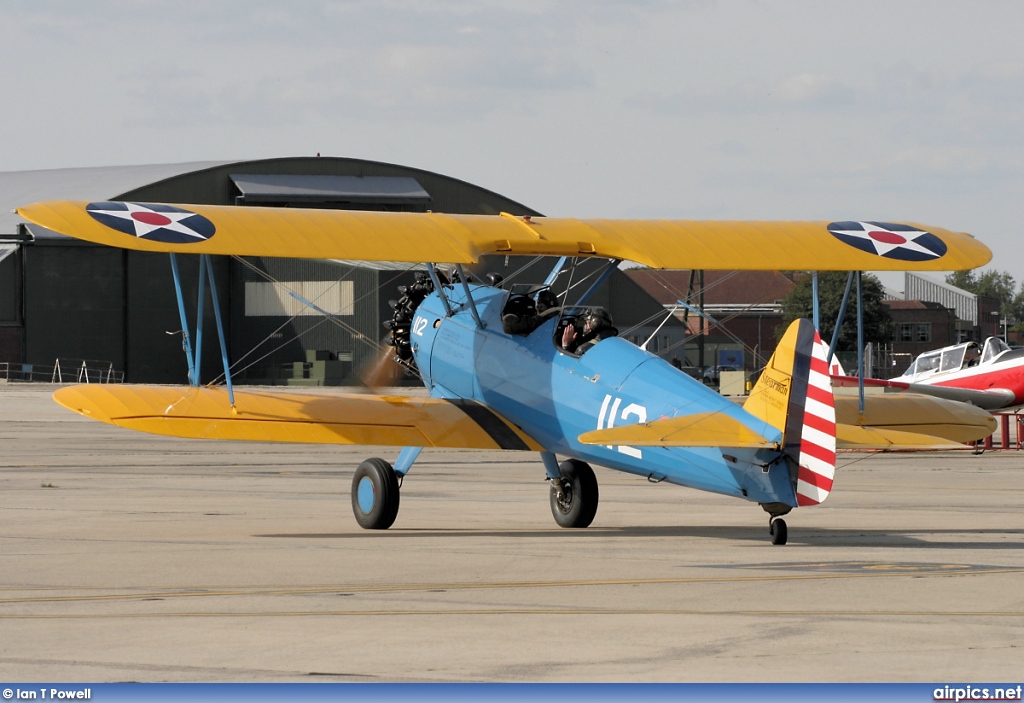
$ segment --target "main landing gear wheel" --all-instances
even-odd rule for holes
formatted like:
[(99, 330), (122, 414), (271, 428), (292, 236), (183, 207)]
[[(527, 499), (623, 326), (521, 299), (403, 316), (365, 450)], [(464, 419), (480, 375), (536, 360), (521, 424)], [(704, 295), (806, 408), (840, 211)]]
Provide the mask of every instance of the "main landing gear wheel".
[(391, 465), (383, 459), (371, 458), (361, 463), (355, 472), (352, 483), (351, 494), (353, 513), (358, 524), (365, 529), (388, 529), (394, 522), (398, 514), (400, 494), (398, 478)]
[(592, 468), (586, 463), (575, 459), (569, 459), (559, 464), (560, 475), (559, 479), (551, 479), (550, 503), (553, 516), (558, 525), (565, 528), (584, 528), (590, 525), (596, 514), (599, 497), (598, 484)]
[(786, 523), (782, 518), (777, 518), (770, 521), (770, 526), (769, 531), (772, 538), (772, 545), (784, 545), (787, 543), (788, 535), (788, 528)]

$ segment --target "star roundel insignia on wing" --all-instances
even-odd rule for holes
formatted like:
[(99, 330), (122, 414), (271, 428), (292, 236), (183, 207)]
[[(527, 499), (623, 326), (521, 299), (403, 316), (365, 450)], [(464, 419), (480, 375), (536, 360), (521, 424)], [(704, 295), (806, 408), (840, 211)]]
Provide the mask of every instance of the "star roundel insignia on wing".
[(892, 259), (917, 262), (936, 259), (947, 253), (947, 246), (940, 238), (933, 234), (909, 225), (893, 223), (858, 221), (829, 223), (828, 229), (831, 234), (843, 242), (868, 253)]
[(196, 213), (180, 208), (168, 205), (110, 201), (90, 203), (86, 208), (87, 212), (100, 223), (123, 233), (143, 239), (175, 244), (203, 242), (215, 234), (216, 228), (210, 220)]

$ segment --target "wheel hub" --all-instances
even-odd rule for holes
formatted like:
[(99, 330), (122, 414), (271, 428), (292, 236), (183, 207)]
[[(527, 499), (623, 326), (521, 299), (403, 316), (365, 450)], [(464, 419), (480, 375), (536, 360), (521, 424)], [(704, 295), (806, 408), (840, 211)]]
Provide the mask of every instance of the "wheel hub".
[(573, 496), (572, 483), (566, 479), (556, 479), (552, 481), (552, 488), (555, 492), (555, 501), (561, 513), (568, 514), (572, 508)]
[(363, 513), (368, 513), (373, 509), (375, 501), (375, 493), (372, 481), (364, 475), (359, 482), (357, 490), (357, 502), (360, 509)]

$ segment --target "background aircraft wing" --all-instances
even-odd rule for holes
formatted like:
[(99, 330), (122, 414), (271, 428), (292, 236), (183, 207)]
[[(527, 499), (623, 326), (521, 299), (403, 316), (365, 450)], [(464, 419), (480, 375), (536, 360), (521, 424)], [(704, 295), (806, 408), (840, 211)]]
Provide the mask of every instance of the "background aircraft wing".
[[(1012, 390), (1004, 388), (974, 389), (940, 385), (901, 382), (878, 379), (865, 379), (865, 387), (882, 387), (896, 391), (902, 391), (967, 403), (989, 411), (1008, 407), (1014, 403), (1015, 395)], [(857, 377), (841, 376), (832, 376), (833, 385), (843, 387), (856, 387), (858, 383)]]
[(69, 236), (116, 247), (148, 251), (253, 256), (419, 262), (473, 263), (485, 254), (591, 256), (625, 259), (658, 268), (789, 270), (955, 270), (977, 268), (992, 259), (989, 249), (970, 235), (912, 223), (761, 221), (615, 220), (382, 212), (199, 205), (178, 206), (51, 200), (19, 208), (16, 212), (28, 221)]
[(401, 396), (236, 392), (234, 408), (222, 388), (127, 385), (80, 385), (60, 389), (53, 394), (58, 403), (89, 418), (138, 431), (190, 438), (311, 443), (529, 450), (542, 452), (543, 448), (516, 426), (485, 406), (473, 401)]

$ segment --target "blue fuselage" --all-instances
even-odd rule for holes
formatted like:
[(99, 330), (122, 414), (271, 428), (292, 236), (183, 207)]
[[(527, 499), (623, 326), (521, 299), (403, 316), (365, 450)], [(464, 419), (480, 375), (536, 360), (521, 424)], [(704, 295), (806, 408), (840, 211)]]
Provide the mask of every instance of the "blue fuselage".
[(759, 502), (797, 505), (788, 468), (777, 451), (739, 448), (696, 448), (583, 445), (576, 438), (589, 431), (695, 413), (714, 412), (726, 413), (772, 441), (779, 441), (782, 433), (659, 358), (620, 338), (605, 339), (578, 358), (559, 349), (554, 338), (557, 315), (527, 335), (509, 335), (502, 330), (501, 311), (508, 293), (500, 288), (470, 286), (484, 329), (478, 329), (460, 286), (445, 290), (455, 313), (448, 317), (436, 292), (427, 297), (416, 310), (411, 335), (414, 355), (426, 385), (437, 397), (468, 398), (486, 404), (552, 452), (630, 473)]

